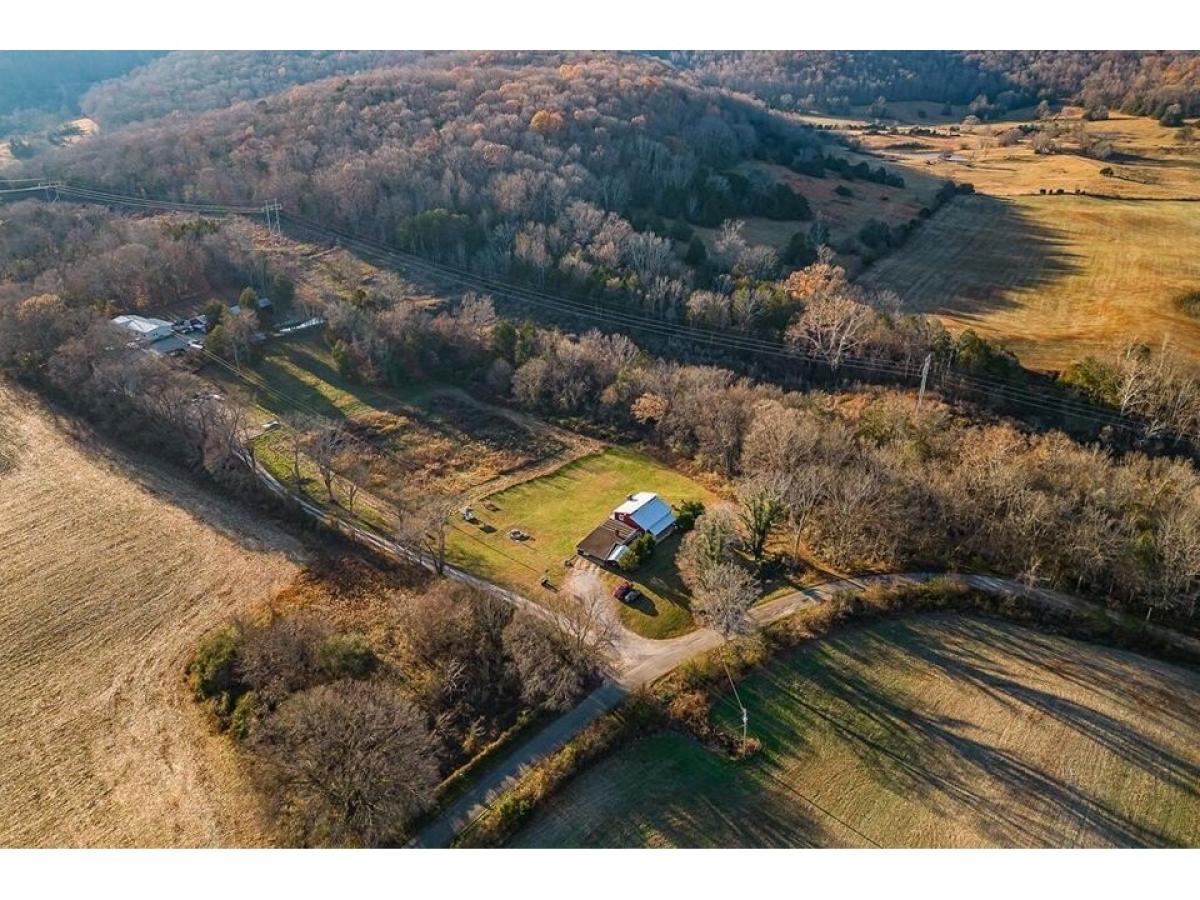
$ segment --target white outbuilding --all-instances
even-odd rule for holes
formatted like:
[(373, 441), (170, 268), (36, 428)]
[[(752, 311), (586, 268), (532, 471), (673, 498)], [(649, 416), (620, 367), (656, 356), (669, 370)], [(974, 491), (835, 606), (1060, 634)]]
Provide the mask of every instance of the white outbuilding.
[(171, 323), (161, 319), (132, 315), (119, 315), (111, 320), (113, 324), (124, 329), (132, 334), (135, 339), (141, 343), (152, 343), (170, 337), (173, 333)]

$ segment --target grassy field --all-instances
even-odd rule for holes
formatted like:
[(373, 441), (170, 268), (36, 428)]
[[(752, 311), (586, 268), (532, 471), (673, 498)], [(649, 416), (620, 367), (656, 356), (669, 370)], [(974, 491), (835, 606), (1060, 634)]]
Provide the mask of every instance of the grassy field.
[[(853, 630), (787, 655), (746, 680), (742, 691), (753, 733), (763, 740), (763, 750), (746, 763), (733, 763), (675, 732), (661, 732), (621, 749), (571, 783), (514, 841), (520, 847), (776, 847), (1199, 846), (1200, 834), (1200, 676), (1191, 671), (990, 620), (941, 615), (887, 621)], [(736, 711), (727, 703), (717, 714), (732, 728)]]
[[(1105, 160), (1084, 157), (1072, 132), (1081, 121), (1077, 111), (1067, 111), (1048, 125), (1059, 128), (1056, 153), (1034, 154), (1030, 136), (1009, 147), (1000, 146), (996, 136), (1024, 121), (1020, 118), (982, 124), (969, 132), (954, 134), (941, 127), (933, 135), (862, 134), (862, 147), (902, 166), (905, 172), (972, 183), (977, 191), (995, 196), (1015, 196), (1038, 193), (1041, 189), (1085, 192), (1133, 198), (1175, 199), (1200, 196), (1200, 141), (1187, 143), (1179, 140), (1180, 129), (1165, 128), (1150, 118), (1115, 115), (1104, 121), (1082, 123), (1091, 139), (1110, 141), (1115, 152)], [(1100, 174), (1106, 168), (1113, 170), (1111, 175)], [(952, 159), (939, 158), (948, 152)]]
[[(831, 243), (837, 245), (856, 236), (867, 221), (873, 218), (895, 227), (916, 217), (921, 208), (931, 202), (940, 182), (919, 173), (915, 176), (904, 173), (908, 183), (903, 189), (860, 180), (850, 182), (832, 176), (819, 178), (798, 174), (776, 164), (752, 162), (742, 164), (737, 170), (744, 175), (760, 173), (787, 185), (807, 199), (815, 216), (828, 225)], [(811, 222), (773, 220), (761, 217), (741, 217), (745, 224), (742, 233), (748, 243), (765, 245), (781, 253), (797, 232), (807, 235)], [(720, 229), (692, 226), (710, 251), (714, 251)], [(865, 161), (878, 168), (879, 160), (857, 154), (846, 154), (855, 162)], [(853, 269), (857, 264), (853, 257), (842, 261)], [(850, 196), (835, 193), (838, 187), (848, 189)]]
[[(481, 404), (459, 390), (430, 383), (415, 384), (402, 389), (383, 389), (354, 384), (339, 376), (321, 337), (272, 343), (265, 357), (248, 373), (259, 385), (251, 389), (233, 375), (214, 369), (212, 373), (228, 391), (255, 409), (259, 421), (278, 418), (285, 426), (258, 439), (266, 462), (280, 477), (286, 473), (290, 427), (312, 430), (322, 423), (343, 423), (355, 436), (336, 466), (343, 475), (355, 478), (369, 495), (384, 503), (398, 504), (414, 497), (470, 491), (535, 465), (572, 458), (572, 441), (555, 430), (522, 416)], [(304, 475), (316, 483), (315, 467), (309, 465)]]
[[(566, 464), (551, 473), (491, 495), (474, 507), (481, 525), (455, 521), (448, 550), (451, 562), (496, 582), (512, 586), (535, 598), (547, 592), (539, 583), (546, 574), (557, 588), (572, 571), (564, 563), (574, 556), (576, 544), (632, 492), (647, 490), (659, 492), (667, 502), (677, 505), (686, 500), (717, 501), (717, 497), (703, 485), (635, 450), (612, 448)], [(623, 622), (639, 633), (651, 637), (667, 637), (686, 632), (692, 625), (686, 594), (673, 561), (680, 537), (674, 536), (660, 544), (652, 560), (627, 578), (644, 591), (645, 602), (620, 608)], [(528, 541), (515, 542), (506, 535), (514, 526), (532, 535)], [(605, 576), (616, 586), (618, 576)], [(575, 565), (591, 565), (577, 560)]]
[(903, 247), (873, 265), (860, 279), (865, 286), (895, 289), (911, 311), (937, 314), (955, 331), (970, 327), (1011, 347), (1027, 366), (1058, 370), (1090, 353), (1107, 358), (1129, 338), (1158, 346), (1165, 335), (1177, 349), (1200, 361), (1200, 322), (1177, 308), (1176, 298), (1200, 284), (1200, 203), (1108, 200), (1076, 196), (998, 198), (976, 196), (959, 198), (923, 226)]
[(204, 631), (257, 603), (291, 580), (301, 560), (301, 547), (277, 529), (148, 462), (130, 461), (84, 450), (39, 412), (35, 400), (0, 389), (0, 433), (8, 433), (8, 471), (0, 467), (0, 548), (4, 548), (0, 601), (0, 846), (241, 846), (267, 843), (248, 784), (227, 741), (213, 733), (181, 681), (185, 660)]

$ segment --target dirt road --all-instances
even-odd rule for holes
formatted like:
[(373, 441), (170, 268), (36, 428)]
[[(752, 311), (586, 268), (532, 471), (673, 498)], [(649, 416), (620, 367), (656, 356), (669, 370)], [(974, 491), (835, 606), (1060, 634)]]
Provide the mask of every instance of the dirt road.
[(180, 676), (188, 653), (203, 632), (286, 583), (298, 569), (302, 550), (292, 539), (161, 468), (84, 451), (40, 411), (30, 397), (0, 388), (0, 411), (11, 452), (7, 472), (0, 466), (0, 846), (244, 846), (268, 843), (250, 790), (227, 741), (210, 731), (201, 710), (192, 703)]

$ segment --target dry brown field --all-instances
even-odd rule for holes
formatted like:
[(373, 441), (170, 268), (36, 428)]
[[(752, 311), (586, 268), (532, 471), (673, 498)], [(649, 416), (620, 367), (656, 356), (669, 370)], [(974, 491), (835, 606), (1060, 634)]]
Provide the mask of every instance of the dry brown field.
[(244, 773), (228, 741), (213, 732), (203, 710), (192, 702), (183, 680), (183, 667), (202, 633), (289, 583), (302, 561), (302, 547), (281, 531), (153, 463), (114, 454), (73, 438), (26, 394), (0, 386), (0, 458), (9, 460), (0, 466), (0, 846), (245, 846), (269, 842)]
[[(1068, 110), (1047, 124), (1063, 132), (1055, 139), (1056, 153), (1035, 154), (1029, 137), (1023, 137), (1015, 146), (999, 146), (998, 135), (1027, 120), (1018, 119), (980, 124), (967, 133), (951, 134), (946, 126), (937, 127), (937, 135), (862, 134), (863, 147), (909, 172), (974, 184), (976, 191), (995, 196), (1017, 196), (1045, 191), (1083, 192), (1128, 198), (1175, 199), (1200, 197), (1200, 140), (1181, 141), (1182, 129), (1162, 127), (1153, 119), (1113, 114), (1108, 120), (1083, 123), (1076, 111)], [(1073, 130), (1082, 123), (1090, 139), (1110, 141), (1115, 152), (1107, 159), (1093, 159), (1082, 154)], [(1100, 174), (1106, 167), (1114, 170), (1112, 175)], [(951, 159), (942, 159), (939, 154), (951, 154)]]
[(1072, 196), (995, 197), (960, 197), (924, 225), (904, 246), (875, 263), (859, 280), (868, 287), (895, 289), (910, 310), (937, 315), (955, 332), (968, 327), (1013, 349), (1026, 366), (1056, 371), (1089, 354), (1110, 360), (1128, 340), (1139, 340), (1157, 349), (1164, 340), (1193, 359), (1200, 359), (1200, 321), (1181, 312), (1175, 299), (1200, 285), (1200, 203), (1112, 200)]

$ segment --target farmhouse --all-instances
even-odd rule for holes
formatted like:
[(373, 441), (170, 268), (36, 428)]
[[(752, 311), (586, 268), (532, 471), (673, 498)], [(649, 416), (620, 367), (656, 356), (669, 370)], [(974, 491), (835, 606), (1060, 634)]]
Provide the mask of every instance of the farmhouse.
[(670, 508), (655, 492), (639, 492), (631, 495), (613, 511), (611, 515), (581, 541), (576, 548), (579, 555), (606, 564), (617, 563), (628, 550), (631, 543), (643, 534), (649, 534), (657, 541), (661, 541), (671, 534), (675, 526), (675, 518)]
[(656, 541), (661, 541), (673, 531), (675, 524), (675, 518), (670, 508), (655, 492), (639, 492), (628, 496), (630, 497), (613, 511), (612, 518), (651, 534)]

